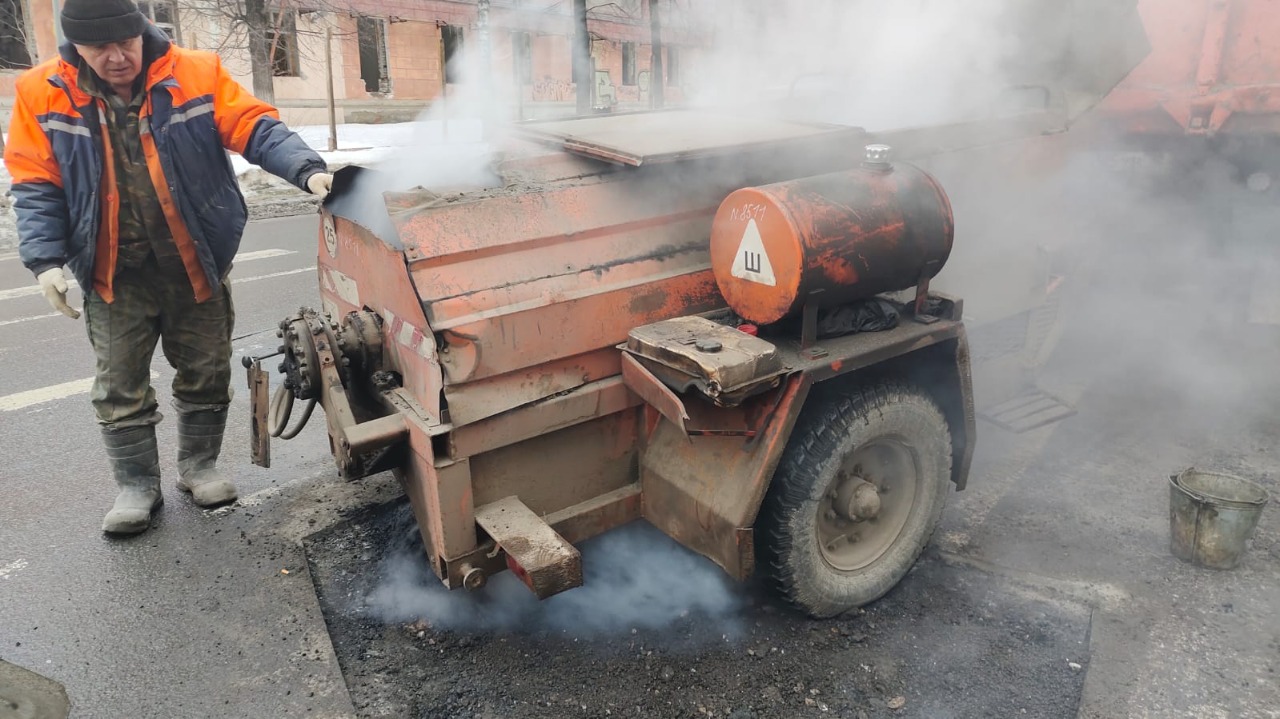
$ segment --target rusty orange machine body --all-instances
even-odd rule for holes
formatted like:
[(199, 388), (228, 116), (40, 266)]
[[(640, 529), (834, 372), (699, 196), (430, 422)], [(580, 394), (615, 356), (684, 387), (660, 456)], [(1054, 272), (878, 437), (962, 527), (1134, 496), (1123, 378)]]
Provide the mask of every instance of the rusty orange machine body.
[[(255, 461), (269, 466), (269, 435), (281, 436), (294, 397), (322, 405), (338, 470), (347, 480), (394, 470), (412, 504), (431, 567), (448, 587), (478, 587), (493, 572), (511, 568), (541, 597), (582, 583), (576, 543), (641, 517), (743, 580), (757, 567), (757, 516), (797, 423), (814, 396), (876, 376), (917, 383), (944, 424), (945, 447), (931, 466), (947, 486), (964, 487), (973, 446), (974, 426), (961, 302), (926, 292), (951, 247), (951, 211), (940, 188), (918, 169), (881, 160), (864, 165), (865, 133), (855, 128), (736, 122), (677, 112), (658, 115), (685, 129), (683, 146), (627, 154), (617, 148), (593, 146), (574, 131), (637, 121), (634, 115), (569, 121), (556, 133), (524, 142), (499, 165), (497, 186), (454, 195), (384, 192), (377, 174), (352, 167), (339, 172), (323, 211), (318, 270), (322, 305), (281, 322), (286, 379), (271, 401), (261, 361), (248, 362), (255, 409)], [(774, 201), (776, 213), (821, 214), (844, 202), (844, 216), (821, 228), (807, 282), (790, 287), (785, 309), (756, 316), (752, 302), (728, 303), (717, 276), (713, 225), (749, 189)], [(916, 291), (899, 304), (900, 321), (875, 333), (819, 333), (824, 314), (893, 290)], [(773, 216), (746, 202), (736, 216), (759, 216), (779, 273), (785, 270), (779, 247), (800, 237), (773, 232)], [(872, 485), (859, 479), (860, 518), (869, 522)], [(751, 247), (739, 222), (720, 226), (745, 241), (725, 261)], [(838, 256), (838, 233), (862, 251)], [(793, 195), (806, 186), (824, 191), (800, 201)], [(857, 522), (851, 504), (839, 505), (850, 527)], [(689, 124), (709, 125), (690, 140)]]
[(1142, 134), (1200, 134), (1207, 137), (1220, 132), (1280, 134), (1280, 44), (1274, 40), (1280, 33), (1280, 6), (1261, 0), (1139, 0), (1138, 6), (1152, 51), (1101, 103), (1097, 119), (1112, 121), (1130, 132)]
[[(254, 461), (269, 466), (271, 436), (293, 436), (287, 421), (295, 399), (322, 406), (338, 473), (349, 481), (392, 470), (409, 497), (431, 568), (448, 588), (479, 588), (492, 573), (510, 569), (541, 598), (582, 584), (579, 542), (641, 518), (743, 580), (760, 568), (792, 603), (815, 616), (830, 616), (877, 599), (905, 576), (939, 522), (948, 493), (965, 487), (975, 442), (974, 403), (963, 302), (929, 287), (952, 256), (955, 225), (946, 191), (928, 172), (905, 162), (1064, 131), (1080, 108), (1094, 105), (1141, 58), (1125, 43), (1138, 29), (1132, 0), (1071, 0), (1052, 4), (1023, 44), (1035, 60), (1018, 64), (1023, 82), (1043, 90), (1043, 106), (870, 135), (857, 127), (684, 110), (521, 123), (494, 156), (492, 183), (459, 191), (401, 189), (371, 170), (341, 169), (322, 209), (318, 261), (321, 308), (301, 310), (280, 323), (283, 380), (272, 397), (262, 358), (245, 358), (254, 403)], [(1017, 319), (1032, 309), (988, 306), (980, 314)], [(1043, 306), (1049, 293), (1039, 280), (1027, 284), (1029, 302)]]
[(1280, 6), (1264, 0), (1139, 0), (1138, 7), (1150, 46), (1150, 53), (1101, 103), (1094, 119), (1135, 135), (1215, 135), (1221, 133), (1243, 135), (1280, 133), (1280, 45), (1274, 40), (1280, 33)]

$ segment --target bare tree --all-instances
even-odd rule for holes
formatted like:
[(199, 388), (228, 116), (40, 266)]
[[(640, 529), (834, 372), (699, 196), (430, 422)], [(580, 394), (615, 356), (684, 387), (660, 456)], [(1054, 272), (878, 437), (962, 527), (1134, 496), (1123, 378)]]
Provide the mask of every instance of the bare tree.
[[(301, 51), (297, 38), (303, 34), (296, 26), (296, 18), (300, 12), (351, 12), (350, 4), (342, 0), (181, 0), (184, 12), (215, 24), (220, 30), (214, 51), (222, 52), (235, 48), (247, 49), (250, 62), (253, 92), (256, 96), (274, 103), (274, 77), (281, 68), (287, 75), (299, 72), (297, 53)], [(282, 43), (293, 43), (289, 52), (280, 53)], [(281, 57), (284, 67), (280, 68), (277, 59)], [(324, 31), (313, 33), (319, 38)]]
[(31, 21), (29, 3), (25, 0), (1, 0), (0, 5), (0, 67), (7, 69), (21, 69), (32, 66), (38, 59), (38, 54), (33, 25)]

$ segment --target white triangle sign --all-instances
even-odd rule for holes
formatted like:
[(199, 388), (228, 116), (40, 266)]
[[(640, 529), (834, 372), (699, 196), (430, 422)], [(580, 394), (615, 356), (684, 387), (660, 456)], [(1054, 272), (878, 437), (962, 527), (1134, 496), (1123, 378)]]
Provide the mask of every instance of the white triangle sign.
[(776, 278), (755, 219), (749, 219), (743, 237), (737, 250), (731, 270), (731, 276), (769, 286), (776, 286)]

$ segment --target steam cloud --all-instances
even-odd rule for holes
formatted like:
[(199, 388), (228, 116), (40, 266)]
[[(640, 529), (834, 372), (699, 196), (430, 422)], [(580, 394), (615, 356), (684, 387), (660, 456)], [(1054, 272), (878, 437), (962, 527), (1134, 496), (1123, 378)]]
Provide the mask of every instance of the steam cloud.
[(424, 619), (437, 629), (476, 632), (519, 632), (562, 631), (581, 636), (624, 634), (631, 629), (663, 629), (686, 617), (715, 621), (722, 632), (732, 632), (743, 600), (730, 579), (708, 561), (682, 548), (651, 527), (638, 523), (612, 532), (583, 544), (584, 585), (541, 602), (508, 571), (493, 577), (480, 592), (448, 591), (426, 565), (416, 525), (407, 509), (400, 514), (398, 541), (381, 566), (379, 582), (364, 601), (368, 611), (383, 622), (406, 622)]
[[(716, 44), (690, 88), (692, 103), (704, 107), (749, 107), (761, 113), (762, 101), (789, 115), (812, 113), (811, 119), (859, 126), (873, 131), (956, 122), (987, 115), (1013, 81), (1013, 67), (1026, 59), (1020, 35), (1020, 4), (1004, 0), (945, 3), (916, 0), (897, 2), (853, 0), (788, 5), (785, 13), (777, 3), (745, 3), (740, 11), (723, 13)], [(796, 101), (805, 103), (797, 114)]]
[[(1060, 288), (1067, 333), (1049, 361), (1056, 373), (1085, 382), (1089, 396), (1132, 396), (1134, 419), (1187, 438), (1189, 447), (1228, 420), (1234, 429), (1272, 423), (1277, 374), (1264, 355), (1245, 355), (1262, 344), (1274, 357), (1274, 342), (1245, 327), (1261, 267), (1274, 266), (1274, 217), (1263, 212), (1278, 190), (1261, 195), (1244, 188), (1240, 169), (1186, 137), (1158, 152), (1144, 152), (1135, 168), (1118, 168), (1116, 145), (1095, 146), (1070, 134), (1058, 139), (1038, 138), (921, 161), (937, 175), (952, 198), (957, 220), (956, 248), (944, 276), (972, 313), (975, 346), (982, 344), (982, 325), (1005, 318), (1037, 292), (1043, 294), (1050, 275), (1065, 279)], [(785, 100), (792, 91), (821, 100), (822, 119), (879, 129), (940, 125), (990, 114), (1017, 80), (1018, 58), (1028, 49), (1018, 35), (1014, 0), (949, 3), (849, 2), (844, 10), (809, 11), (809, 5), (760, 4), (760, 13), (729, 13), (716, 50), (699, 69), (700, 83), (688, 92), (697, 107), (741, 107), (747, 97), (759, 113), (797, 106)], [(482, 593), (447, 592), (425, 566), (411, 521), (398, 546), (381, 567), (382, 580), (367, 599), (368, 610), (386, 622), (428, 619), (435, 627), (471, 631), (554, 630), (601, 633), (667, 626), (688, 611), (729, 621), (744, 602), (720, 571), (643, 526), (609, 533), (584, 547), (585, 586), (540, 603), (509, 573), (494, 577)], [(482, 121), (495, 145), (503, 130), (472, 82), (443, 107), (424, 114), (427, 126), (421, 148), (386, 165), (405, 188), (492, 183), (490, 145), (479, 134)], [(438, 122), (446, 111), (455, 134), (446, 139)], [(1040, 274), (1025, 269), (1043, 262)]]
[(478, 80), (481, 74), (476, 48), (472, 43), (450, 67), (456, 69), (462, 81), (451, 85), (444, 99), (434, 102), (418, 116), (411, 144), (375, 165), (380, 173), (391, 180), (389, 189), (405, 191), (419, 188), (442, 194), (497, 186), (502, 183), (493, 171), (494, 147), (500, 144), (507, 127), (483, 82)]

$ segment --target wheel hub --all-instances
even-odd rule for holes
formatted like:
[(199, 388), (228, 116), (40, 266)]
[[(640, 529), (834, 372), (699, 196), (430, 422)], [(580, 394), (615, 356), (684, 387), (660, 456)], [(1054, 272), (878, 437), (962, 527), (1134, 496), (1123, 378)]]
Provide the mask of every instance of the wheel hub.
[(833, 505), (837, 514), (846, 520), (854, 522), (875, 519), (881, 511), (881, 501), (878, 488), (873, 484), (859, 477), (855, 476), (841, 484)]
[(849, 455), (819, 505), (817, 527), (819, 546), (824, 559), (836, 570), (854, 571), (868, 566), (889, 550), (903, 530), (914, 503), (920, 478), (913, 450), (904, 442), (886, 438), (859, 448)]

